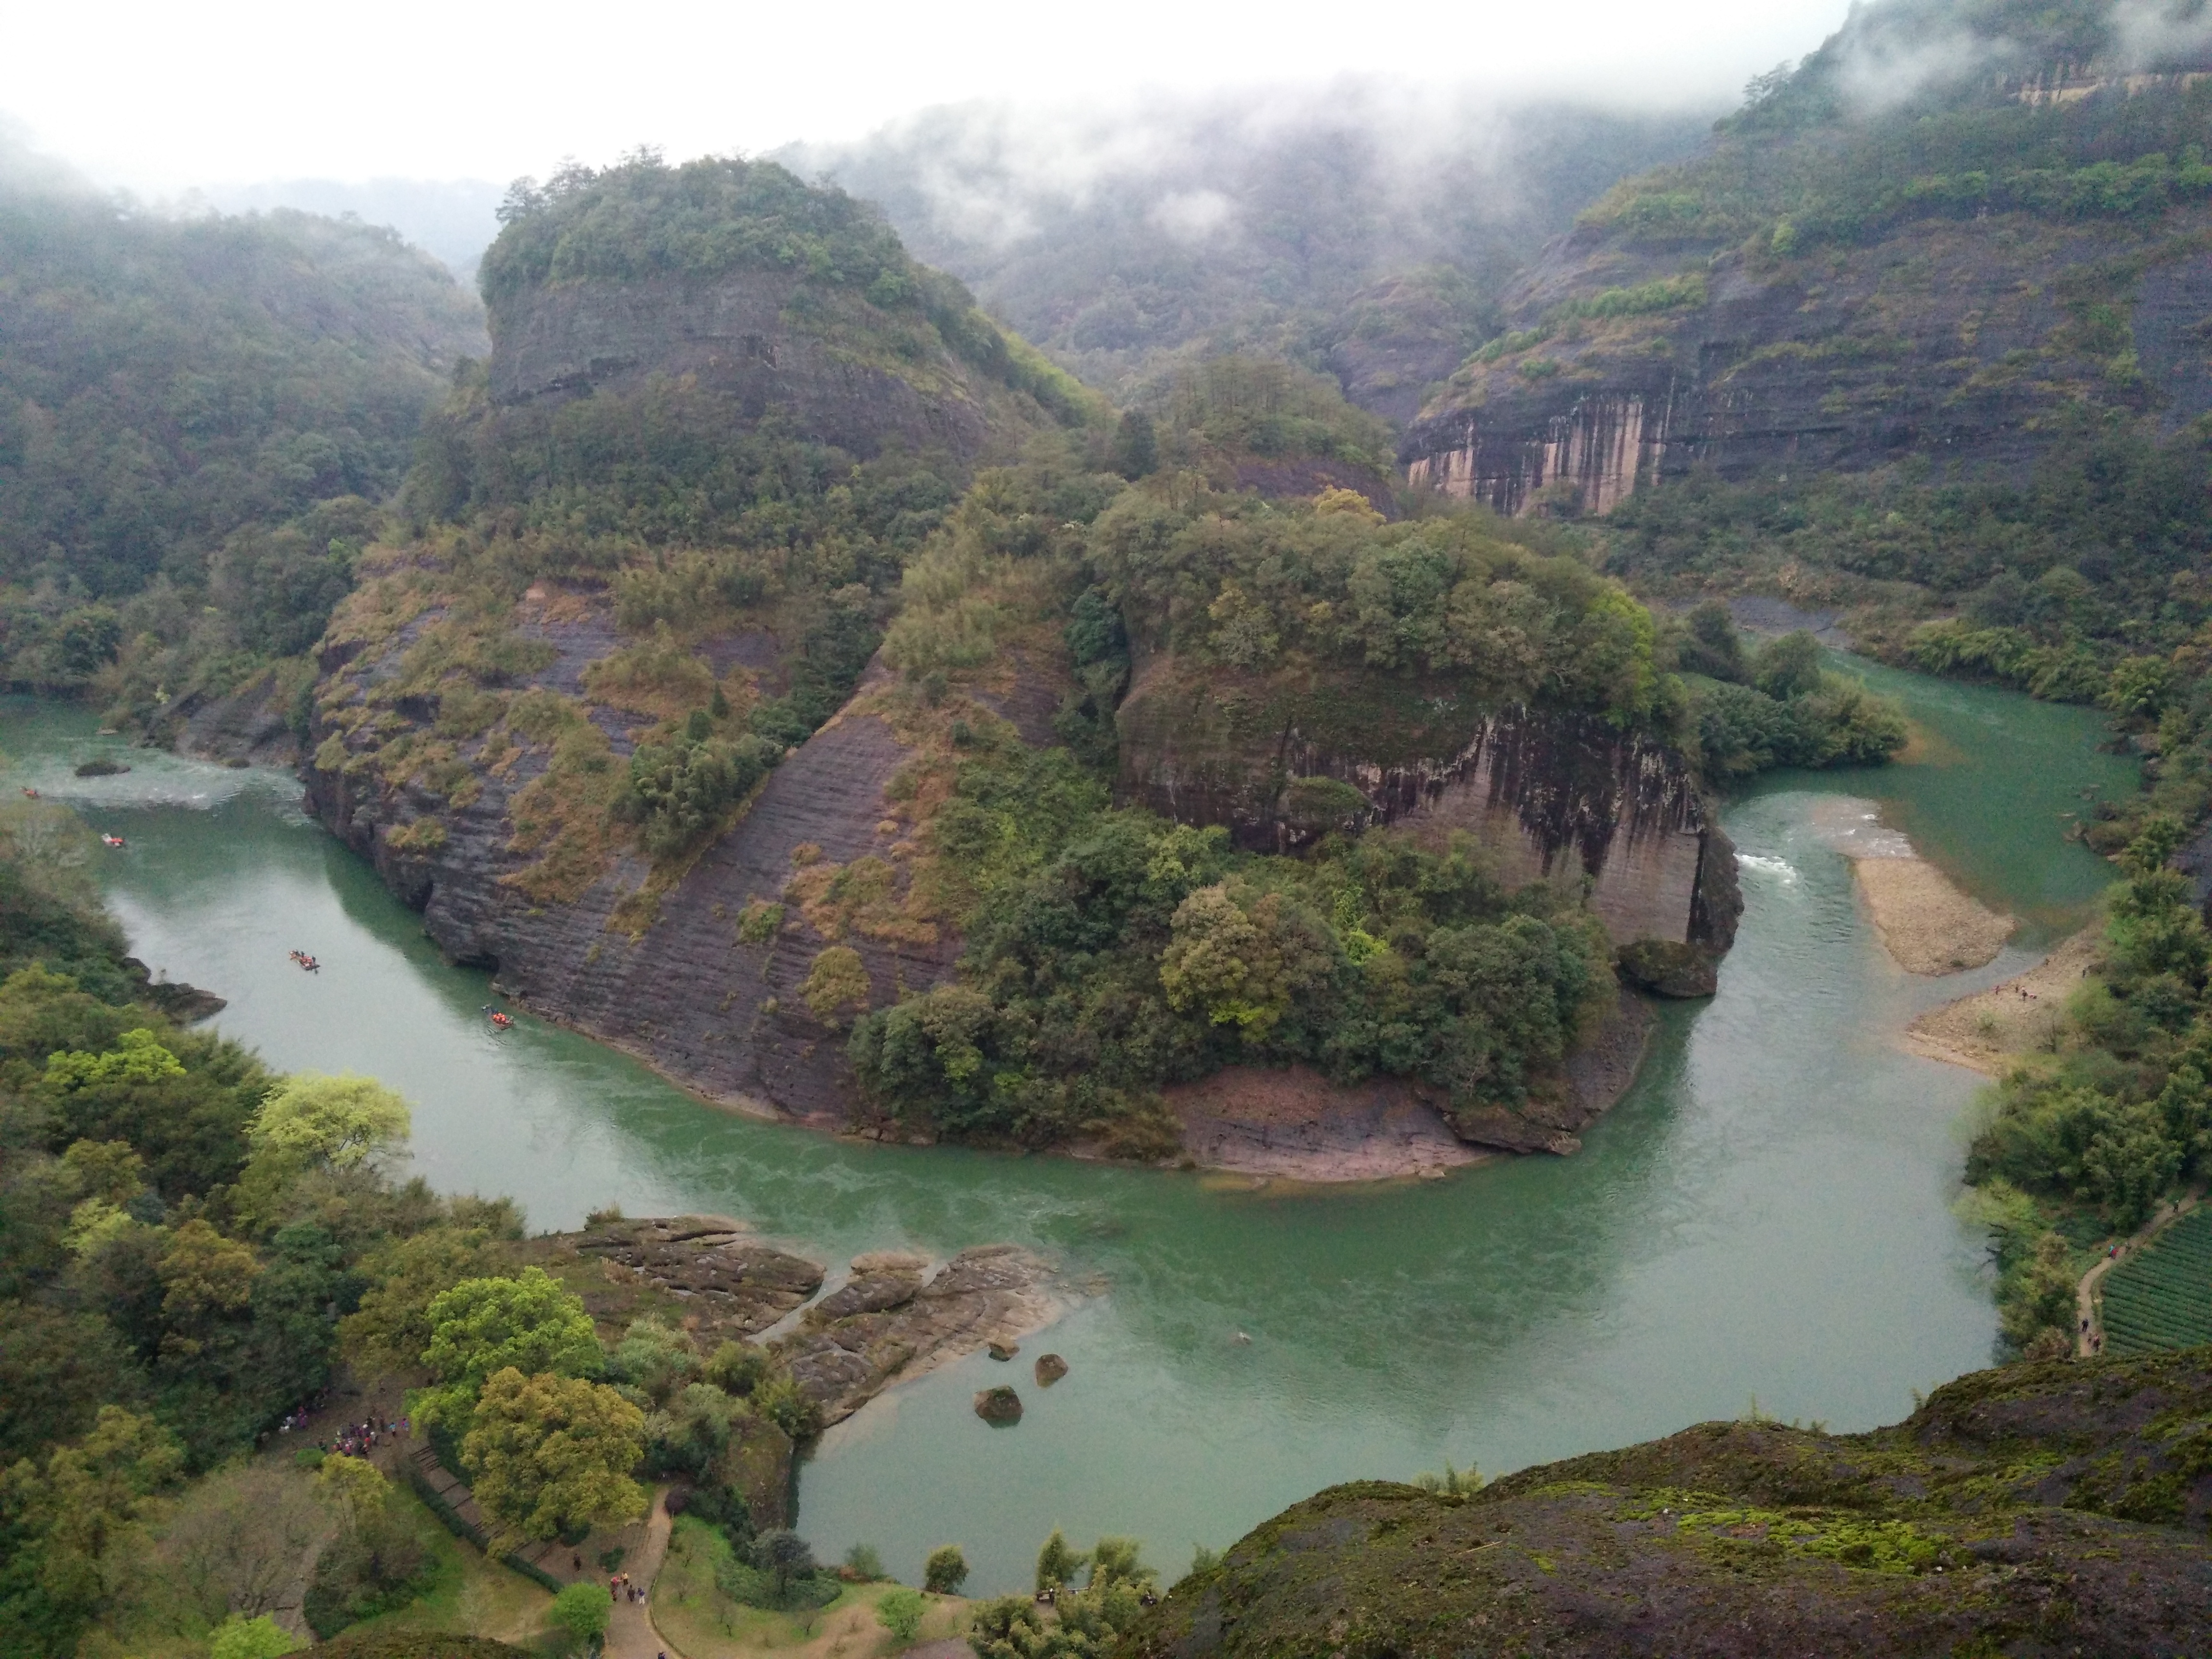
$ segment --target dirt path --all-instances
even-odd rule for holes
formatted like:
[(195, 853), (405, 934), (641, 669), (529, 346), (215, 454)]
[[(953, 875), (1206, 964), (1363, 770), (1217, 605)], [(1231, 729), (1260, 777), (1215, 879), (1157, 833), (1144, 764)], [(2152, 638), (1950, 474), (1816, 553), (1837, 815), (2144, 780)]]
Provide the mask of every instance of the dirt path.
[(2203, 1188), (2192, 1189), (2176, 1203), (2165, 1208), (2084, 1274), (2077, 1287), (2077, 1357), (2089, 1357), (2100, 1351), (2102, 1340), (2101, 1306), (2096, 1295), (2105, 1276), (2115, 1267), (2133, 1255), (2181, 1217), (2195, 1208), (2203, 1196)]
[(643, 1541), (633, 1563), (625, 1563), (626, 1571), (647, 1591), (647, 1600), (635, 1603), (622, 1598), (614, 1606), (604, 1649), (605, 1659), (658, 1659), (661, 1656), (682, 1659), (652, 1622), (650, 1594), (666, 1552), (673, 1522), (665, 1508), (666, 1488), (656, 1487), (651, 1492), (651, 1504)]

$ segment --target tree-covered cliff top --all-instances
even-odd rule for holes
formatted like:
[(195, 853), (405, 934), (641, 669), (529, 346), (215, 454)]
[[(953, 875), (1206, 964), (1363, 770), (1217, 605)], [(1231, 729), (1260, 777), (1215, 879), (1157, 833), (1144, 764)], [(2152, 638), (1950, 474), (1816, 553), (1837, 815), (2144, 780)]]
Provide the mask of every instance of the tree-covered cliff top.
[(495, 307), (530, 287), (586, 280), (629, 282), (665, 277), (702, 282), (743, 270), (790, 270), (816, 282), (876, 291), (884, 304), (895, 304), (932, 275), (912, 261), (878, 210), (836, 188), (811, 186), (777, 163), (708, 155), (671, 167), (648, 152), (603, 170), (568, 166), (542, 186), (519, 181), (499, 212), (504, 228), (482, 261), (479, 277), (487, 301)]
[(672, 167), (648, 150), (602, 170), (571, 165), (542, 187), (519, 182), (500, 211), (504, 228), (480, 264), (479, 281), (498, 333), (527, 295), (572, 284), (672, 282), (697, 286), (747, 272), (778, 275), (794, 286), (784, 306), (785, 320), (805, 332), (826, 334), (842, 355), (915, 374), (940, 349), (1041, 404), (1055, 418), (1075, 424), (1097, 416), (1102, 408), (1070, 378), (982, 314), (959, 280), (912, 260), (878, 210), (833, 186), (811, 186), (777, 163), (708, 155)]

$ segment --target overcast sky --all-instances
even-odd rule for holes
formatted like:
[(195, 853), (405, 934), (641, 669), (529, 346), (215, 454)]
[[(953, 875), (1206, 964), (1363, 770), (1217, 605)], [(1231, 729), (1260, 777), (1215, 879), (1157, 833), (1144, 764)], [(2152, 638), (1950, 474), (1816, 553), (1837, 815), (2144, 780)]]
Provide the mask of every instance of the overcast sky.
[(1779, 60), (1807, 52), (1843, 21), (1846, 0), (1605, 0), (1398, 7), (1301, 0), (1120, 0), (1114, 4), (1057, 5), (1034, 0), (636, 1), (586, 6), (559, 0), (491, 5), (458, 0), (108, 1), (10, 0), (0, 58), (0, 109), (27, 123), (33, 143), (107, 183), (151, 193), (274, 177), (493, 179), (544, 174), (567, 155), (600, 163), (641, 143), (661, 145), (672, 157), (853, 137), (921, 106), (981, 98), (1044, 106), (1111, 103), (1146, 89), (1176, 92), (1378, 76), (1676, 105), (1712, 103)]

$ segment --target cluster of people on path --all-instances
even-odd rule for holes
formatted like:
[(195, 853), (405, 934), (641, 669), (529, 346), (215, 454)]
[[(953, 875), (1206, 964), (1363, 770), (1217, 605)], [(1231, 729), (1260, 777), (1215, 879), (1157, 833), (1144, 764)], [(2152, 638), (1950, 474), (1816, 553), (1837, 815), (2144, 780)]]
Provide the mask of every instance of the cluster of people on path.
[[(410, 1432), (411, 1419), (404, 1416), (395, 1419), (371, 1419), (343, 1425), (335, 1437), (318, 1441), (316, 1449), (325, 1454), (363, 1457), (381, 1445), (396, 1441)], [(287, 1413), (280, 1422), (276, 1431), (283, 1435), (304, 1429), (313, 1416), (326, 1404), (325, 1395), (319, 1395)]]
[(307, 952), (295, 949), (289, 952), (290, 958), (305, 970), (311, 972), (319, 972), (319, 961)]

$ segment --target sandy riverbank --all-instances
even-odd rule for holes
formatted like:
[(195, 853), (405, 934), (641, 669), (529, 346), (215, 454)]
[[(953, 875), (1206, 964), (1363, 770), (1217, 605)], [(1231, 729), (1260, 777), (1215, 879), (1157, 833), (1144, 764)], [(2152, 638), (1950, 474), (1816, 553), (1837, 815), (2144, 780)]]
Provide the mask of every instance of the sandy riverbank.
[(1942, 975), (1984, 965), (1994, 959), (2018, 927), (2014, 918), (1992, 912), (1955, 886), (1935, 865), (1917, 857), (1880, 856), (1853, 860), (1854, 873), (1873, 915), (1878, 933), (1894, 960), (1908, 972), (1923, 975)]
[(1884, 947), (1902, 969), (1915, 975), (1939, 976), (1981, 966), (1994, 959), (2017, 927), (2017, 919), (1991, 911), (1958, 887), (1937, 867), (1919, 855), (1905, 835), (1883, 825), (1871, 802), (1839, 798), (1815, 806), (1813, 821), (1820, 837), (1848, 860)]
[(2045, 1046), (2057, 1029), (2065, 1000), (2081, 983), (2097, 955), (2101, 929), (2093, 927), (2065, 940), (2045, 959), (2024, 973), (1983, 992), (1956, 1000), (1920, 1016), (1907, 1027), (1903, 1041), (1911, 1052), (1995, 1076), (2012, 1060)]

